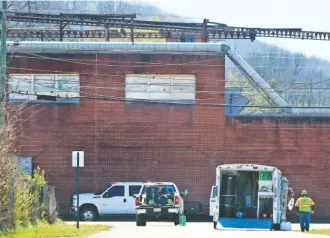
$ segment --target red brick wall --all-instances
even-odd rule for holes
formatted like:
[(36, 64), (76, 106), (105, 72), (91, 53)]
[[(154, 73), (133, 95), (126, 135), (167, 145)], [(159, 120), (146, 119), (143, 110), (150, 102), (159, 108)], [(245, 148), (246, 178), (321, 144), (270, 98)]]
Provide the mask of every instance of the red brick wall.
[[(30, 117), (23, 125), (25, 138), (20, 139), (20, 155), (33, 156), (34, 165), (45, 169), (49, 183), (56, 186), (57, 195), (63, 209), (68, 206), (70, 197), (75, 191), (75, 174), (71, 164), (71, 150), (85, 150), (85, 166), (82, 170), (82, 191), (87, 192), (103, 190), (113, 181), (145, 181), (149, 180), (174, 181), (182, 189), (189, 188), (189, 200), (202, 201), (207, 205), (211, 187), (215, 181), (215, 166), (226, 163), (253, 163), (270, 165), (280, 168), (289, 179), (290, 186), (294, 188), (296, 193), (300, 193), (301, 189), (307, 189), (318, 205), (316, 214), (327, 217), (330, 213), (328, 202), (330, 184), (327, 174), (329, 167), (327, 156), (329, 152), (329, 121), (307, 121), (292, 119), (273, 120), (265, 119), (240, 119), (226, 118), (222, 107), (193, 106), (189, 105), (159, 105), (129, 104), (121, 102), (81, 99), (80, 105), (43, 105), (30, 109), (22, 118)], [(124, 97), (125, 73), (174, 73), (195, 74), (197, 79), (197, 103), (224, 103), (224, 58), (212, 58), (204, 56), (183, 56), (97, 55), (99, 62), (95, 63), (96, 56), (80, 55), (72, 56), (68, 58), (86, 59), (90, 65), (77, 64), (60, 61), (14, 58), (9, 67), (29, 68), (33, 73), (41, 70), (60, 71), (67, 73), (80, 72), (82, 92), (86, 94)], [(200, 61), (195, 65), (179, 65), (188, 61)], [(9, 68), (12, 73), (27, 73), (24, 69), (17, 70)], [(140, 67), (136, 67), (136, 62), (145, 62)], [(155, 62), (162, 62), (163, 66), (154, 66)], [(108, 88), (117, 86), (117, 90)]]

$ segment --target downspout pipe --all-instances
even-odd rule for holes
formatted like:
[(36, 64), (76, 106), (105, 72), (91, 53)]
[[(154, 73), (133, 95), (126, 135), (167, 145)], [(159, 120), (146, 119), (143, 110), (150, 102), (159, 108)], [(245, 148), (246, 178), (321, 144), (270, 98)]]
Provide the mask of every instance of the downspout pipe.
[(162, 53), (167, 54), (176, 54), (221, 55), (225, 54), (242, 70), (244, 74), (248, 76), (249, 80), (261, 90), (277, 105), (283, 108), (284, 112), (291, 113), (290, 107), (270, 86), (244, 59), (227, 45), (215, 43), (133, 43), (125, 42), (127, 43), (117, 42), (42, 42), (24, 41), (22, 42), (7, 42), (9, 53), (25, 53), (72, 54), (87, 53), (94, 54), (92, 53), (105, 54), (133, 54), (137, 53), (142, 54)]

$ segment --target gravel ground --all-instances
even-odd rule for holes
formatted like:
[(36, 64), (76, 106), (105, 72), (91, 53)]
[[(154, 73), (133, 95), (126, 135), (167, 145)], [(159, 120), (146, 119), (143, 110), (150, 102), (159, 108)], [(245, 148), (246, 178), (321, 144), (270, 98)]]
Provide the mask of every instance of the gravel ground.
[[(317, 235), (309, 235), (308, 233), (294, 232), (255, 231), (229, 230), (225, 231), (221, 230), (213, 230), (213, 223), (195, 223), (193, 222), (187, 223), (185, 227), (180, 226), (176, 226), (172, 223), (154, 222), (149, 222), (146, 227), (136, 227), (135, 222), (96, 222), (95, 224), (106, 224), (112, 227), (111, 231), (97, 234), (90, 236), (90, 238), (127, 238), (131, 237), (138, 238), (177, 238), (218, 238), (216, 237), (227, 238), (239, 237), (250, 238), (276, 238), (280, 236), (281, 238), (320, 237)], [(310, 229), (330, 229), (330, 224), (312, 224)], [(299, 225), (297, 224), (293, 224), (293, 229), (298, 231)]]

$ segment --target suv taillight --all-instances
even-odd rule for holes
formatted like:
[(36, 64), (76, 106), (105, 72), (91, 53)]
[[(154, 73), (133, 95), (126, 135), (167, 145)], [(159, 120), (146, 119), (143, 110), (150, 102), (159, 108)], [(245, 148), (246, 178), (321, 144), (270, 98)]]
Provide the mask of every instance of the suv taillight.
[(175, 196), (174, 201), (175, 199), (175, 205), (179, 205), (179, 201), (180, 201), (178, 196)]
[(141, 197), (137, 196), (135, 198), (135, 204), (136, 206), (140, 205), (140, 198)]

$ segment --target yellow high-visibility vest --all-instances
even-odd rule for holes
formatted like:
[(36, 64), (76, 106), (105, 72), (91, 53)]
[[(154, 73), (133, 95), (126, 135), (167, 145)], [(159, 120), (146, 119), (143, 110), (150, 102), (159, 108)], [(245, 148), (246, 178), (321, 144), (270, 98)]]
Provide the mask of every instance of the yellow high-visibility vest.
[(311, 207), (315, 205), (314, 201), (311, 198), (307, 197), (302, 197), (297, 200), (295, 205), (298, 207), (299, 207), (299, 211), (302, 212), (311, 212)]

